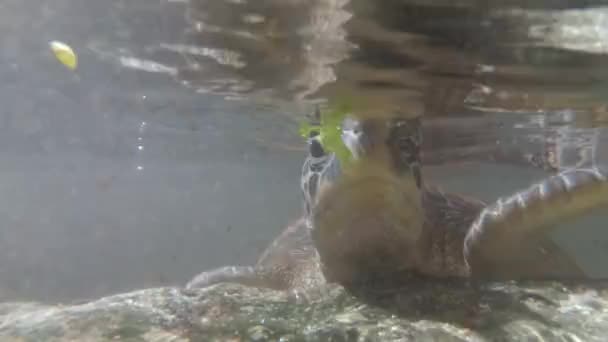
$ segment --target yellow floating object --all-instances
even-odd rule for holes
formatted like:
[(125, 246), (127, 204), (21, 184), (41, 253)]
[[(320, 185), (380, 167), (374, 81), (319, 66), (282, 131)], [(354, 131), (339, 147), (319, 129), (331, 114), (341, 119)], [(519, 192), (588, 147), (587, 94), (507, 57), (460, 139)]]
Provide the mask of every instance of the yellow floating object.
[(77, 56), (74, 52), (71, 47), (64, 43), (57, 41), (51, 41), (49, 44), (56, 58), (64, 65), (70, 69), (75, 70), (77, 66)]

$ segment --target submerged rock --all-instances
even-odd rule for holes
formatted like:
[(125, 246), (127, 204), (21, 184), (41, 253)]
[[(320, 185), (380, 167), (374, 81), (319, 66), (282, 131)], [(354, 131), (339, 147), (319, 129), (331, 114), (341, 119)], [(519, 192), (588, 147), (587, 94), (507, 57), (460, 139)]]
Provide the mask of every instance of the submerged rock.
[(147, 289), (108, 297), (82, 304), (68, 305), (47, 305), (39, 303), (0, 303), (0, 341), (278, 341), (602, 341), (608, 328), (608, 288), (606, 284), (579, 286), (537, 282), (524, 284), (502, 283), (476, 288), (451, 282), (425, 282), (402, 288), (375, 292), (364, 296), (354, 295), (337, 286), (328, 286), (307, 301), (293, 301), (294, 297), (282, 292), (252, 288), (229, 284), (221, 284), (204, 289), (184, 290), (177, 288), (163, 288)]

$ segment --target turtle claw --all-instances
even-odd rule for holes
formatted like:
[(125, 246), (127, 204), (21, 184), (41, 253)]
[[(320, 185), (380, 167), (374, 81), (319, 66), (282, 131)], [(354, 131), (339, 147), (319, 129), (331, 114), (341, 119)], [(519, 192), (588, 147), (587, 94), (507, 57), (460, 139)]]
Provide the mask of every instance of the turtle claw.
[(571, 169), (550, 177), (508, 197), (499, 199), (494, 203), (483, 209), (477, 218), (472, 224), (465, 238), (464, 251), (465, 260), (471, 268), (471, 272), (475, 273), (477, 265), (496, 260), (512, 254), (513, 247), (524, 242), (529, 238), (540, 236), (566, 220), (578, 217), (600, 207), (608, 205), (608, 181), (606, 173), (596, 168), (588, 169)]

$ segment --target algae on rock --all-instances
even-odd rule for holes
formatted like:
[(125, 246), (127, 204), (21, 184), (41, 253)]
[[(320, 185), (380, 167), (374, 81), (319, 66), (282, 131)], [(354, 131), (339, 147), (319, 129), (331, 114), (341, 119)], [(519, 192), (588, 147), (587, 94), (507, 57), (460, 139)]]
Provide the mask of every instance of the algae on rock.
[(307, 302), (296, 302), (286, 293), (227, 284), (221, 284), (205, 289), (187, 291), (177, 288), (163, 288), (147, 289), (108, 297), (82, 304), (70, 305), (47, 305), (35, 303), (0, 303), (0, 340), (7, 341), (284, 341), (539, 341), (602, 341), (608, 328), (608, 292), (604, 284), (593, 286), (569, 286), (553, 282), (543, 283), (539, 282), (522, 284), (502, 283), (476, 288), (450, 282), (426, 282), (403, 288), (361, 296), (348, 293), (340, 286), (328, 286), (321, 296)]

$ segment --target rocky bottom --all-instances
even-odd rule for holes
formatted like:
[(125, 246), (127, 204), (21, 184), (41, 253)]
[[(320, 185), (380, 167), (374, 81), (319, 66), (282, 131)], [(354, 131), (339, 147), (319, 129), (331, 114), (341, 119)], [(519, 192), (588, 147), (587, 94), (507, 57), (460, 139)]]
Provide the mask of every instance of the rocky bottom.
[(365, 296), (354, 295), (337, 286), (329, 286), (307, 302), (297, 301), (286, 293), (227, 284), (221, 284), (205, 289), (187, 291), (177, 288), (154, 288), (106, 297), (82, 304), (68, 305), (46, 305), (38, 303), (0, 303), (0, 341), (367, 341), (604, 341), (608, 325), (608, 283), (577, 285), (549, 282), (489, 284), (478, 288), (451, 282), (425, 282), (408, 287), (376, 292)]

